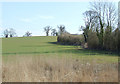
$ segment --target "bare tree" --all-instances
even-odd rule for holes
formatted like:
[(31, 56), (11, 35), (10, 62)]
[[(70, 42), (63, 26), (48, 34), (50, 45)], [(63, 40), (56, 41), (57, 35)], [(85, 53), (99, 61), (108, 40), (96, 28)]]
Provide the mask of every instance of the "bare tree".
[(56, 29), (52, 29), (52, 31), (51, 35), (54, 36), (56, 36), (54, 35), (58, 36), (56, 35), (57, 33)]
[(91, 10), (87, 11), (86, 11), (82, 14), (84, 15), (85, 27), (81, 26), (80, 30), (81, 28), (80, 32), (81, 30), (84, 31), (83, 36), (84, 34), (85, 42), (87, 42), (88, 34), (88, 33), (90, 29), (95, 30), (96, 27), (95, 26), (96, 22), (98, 18), (97, 17), (97, 12)]
[(120, 0), (118, 3), (118, 27), (120, 30)]
[(96, 13), (98, 20), (97, 18), (97, 22), (95, 24), (96, 28), (95, 26), (97, 33), (97, 34), (99, 37), (100, 45), (103, 46), (103, 40), (104, 32), (105, 28), (110, 28), (110, 32), (111, 32), (115, 22), (116, 12), (114, 4), (110, 2), (104, 2), (99, 0), (98, 2), (92, 2), (91, 5), (91, 10), (96, 12), (97, 14)]
[(16, 34), (14, 29), (12, 28), (11, 27), (9, 31), (10, 37), (12, 37), (16, 35)]
[(31, 33), (28, 31), (27, 31), (24, 36), (27, 36), (28, 37), (32, 35), (32, 33)]
[(116, 17), (116, 12), (117, 14), (116, 9), (114, 3), (110, 2), (102, 2), (98, 1), (100, 2), (95, 2), (91, 3), (92, 10), (96, 11), (98, 14), (99, 22), (101, 26), (105, 26), (106, 23), (106, 26), (112, 26), (110, 27), (114, 26), (115, 21)]
[(60, 35), (66, 32), (65, 27), (64, 25), (61, 25), (57, 26), (59, 30), (59, 33)]
[(98, 18), (97, 17), (97, 12), (96, 11), (88, 10), (90, 11), (86, 11), (82, 14), (84, 15), (85, 26), (89, 28), (87, 29), (93, 29), (93, 27), (94, 27), (96, 22)]
[(120, 0), (118, 3), (118, 27), (120, 30)]
[(45, 28), (44, 26), (44, 31), (46, 32), (46, 36), (49, 36), (49, 32), (51, 29), (51, 27), (50, 26), (46, 26)]
[(7, 37), (8, 39), (9, 33), (8, 29), (5, 29), (3, 33), (6, 39)]

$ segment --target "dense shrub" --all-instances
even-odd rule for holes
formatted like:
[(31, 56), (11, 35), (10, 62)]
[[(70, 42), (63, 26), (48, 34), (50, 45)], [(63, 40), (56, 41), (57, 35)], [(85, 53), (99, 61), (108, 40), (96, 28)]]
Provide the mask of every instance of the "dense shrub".
[(83, 41), (83, 36), (77, 35), (73, 35), (64, 33), (64, 34), (58, 36), (57, 41), (59, 43), (66, 45), (81, 45), (81, 44)]
[(120, 55), (120, 29), (118, 32), (118, 41), (117, 39), (118, 45), (117, 44), (118, 48), (118, 50)]
[(90, 30), (88, 34), (87, 42), (88, 46), (88, 48), (93, 49), (97, 49), (99, 46), (99, 40), (97, 36), (96, 32), (94, 32)]
[(102, 47), (102, 49), (106, 50), (115, 51), (116, 51), (120, 52), (120, 30), (118, 28), (114, 31), (111, 32), (108, 27), (107, 29), (106, 27), (105, 33), (104, 31), (103, 42), (103, 46), (100, 45), (99, 41), (99, 37), (98, 39), (99, 36), (97, 36), (96, 32), (95, 32), (91, 30), (89, 30), (88, 35), (87, 42), (89, 50), (90, 49), (101, 49), (101, 48)]
[(118, 28), (114, 31), (112, 32), (108, 31), (110, 30), (108, 29), (105, 30), (104, 39), (104, 49), (108, 50), (117, 51), (118, 50), (118, 46), (120, 41), (119, 42), (119, 37), (118, 36), (120, 32)]
[(84, 35), (73, 35), (66, 33), (63, 34), (58, 36), (57, 41), (58, 43), (66, 45), (81, 45), (84, 47), (82, 48), (96, 49), (100, 49), (107, 50), (116, 51), (120, 52), (120, 30), (118, 28), (114, 31), (110, 31), (109, 28), (106, 28), (104, 33), (103, 36), (103, 45), (102, 47), (99, 40), (99, 36), (96, 34), (98, 33), (92, 30), (89, 30), (88, 33), (87, 42), (85, 42), (85, 40)]
[(120, 52), (120, 30), (117, 28), (114, 33), (114, 34), (115, 39), (114, 37), (115, 41), (116, 46), (115, 46), (117, 51)]
[(111, 48), (111, 43), (113, 42), (111, 42), (113, 38), (112, 37), (112, 33), (111, 33), (109, 28), (108, 27), (105, 31), (104, 38), (103, 37), (104, 41), (103, 39), (104, 43), (103, 48), (106, 50), (110, 50)]

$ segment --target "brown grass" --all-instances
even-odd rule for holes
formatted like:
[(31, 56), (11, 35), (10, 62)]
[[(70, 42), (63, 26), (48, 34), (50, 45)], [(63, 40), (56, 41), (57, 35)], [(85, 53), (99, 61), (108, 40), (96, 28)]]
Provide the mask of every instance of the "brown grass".
[(0, 51), (0, 83), (2, 83), (2, 56)]
[[(118, 64), (116, 63), (97, 63), (95, 60), (91, 62), (91, 61), (83, 59), (84, 60), (82, 60), (75, 58), (73, 59), (72, 57), (64, 56), (61, 57), (57, 56), (56, 57), (54, 56), (39, 55), (33, 56), (21, 56), (15, 55), (17, 56), (9, 56), (6, 58), (10, 60), (8, 61), (4, 61), (3, 59), (3, 65), (2, 78), (3, 82), (44, 82), (42, 81), (49, 82), (69, 82), (117, 82), (118, 80)], [(15, 60), (12, 60), (13, 59)]]
[(0, 62), (1, 60), (0, 65), (0, 83), (2, 83), (2, 61), (0, 57)]

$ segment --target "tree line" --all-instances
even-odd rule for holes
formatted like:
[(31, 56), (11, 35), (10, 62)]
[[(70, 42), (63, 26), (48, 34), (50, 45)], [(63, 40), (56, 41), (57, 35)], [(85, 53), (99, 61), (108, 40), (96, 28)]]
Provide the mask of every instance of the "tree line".
[[(15, 31), (15, 29), (11, 28), (9, 29), (5, 29), (3, 32), (3, 37), (7, 38), (10, 37), (17, 37), (17, 35)], [(28, 31), (24, 33), (26, 34), (23, 35), (23, 37), (26, 36), (31, 36), (33, 34)]]
[(91, 5), (91, 9), (83, 13), (83, 14), (85, 18), (85, 24), (84, 28), (82, 25), (81, 29), (85, 32), (83, 33), (85, 40), (85, 42), (87, 42), (89, 48), (92, 49), (101, 49), (118, 51), (120, 48), (120, 38), (117, 36), (120, 36), (120, 29), (118, 27), (118, 21), (117, 12), (115, 6), (112, 2), (94, 2), (89, 5)]
[(6, 38), (10, 37), (14, 37), (16, 34), (15, 30), (12, 28), (8, 29), (5, 29), (3, 33), (4, 37)]
[[(80, 28), (80, 32), (82, 30), (83, 32), (84, 42), (82, 42), (84, 44), (82, 44), (83, 46), (86, 45), (86, 48), (93, 49), (98, 49), (107, 50), (118, 51), (119, 53), (120, 49), (120, 37), (119, 39), (120, 33), (120, 27), (118, 26), (118, 22), (117, 11), (114, 4), (111, 2), (91, 2), (90, 4), (91, 8), (83, 13), (85, 24), (85, 26), (81, 26)], [(59, 43), (63, 42), (61, 43), (67, 43), (65, 42), (69, 43), (68, 39), (68, 35), (61, 35), (59, 36), (58, 37), (58, 41)], [(74, 42), (74, 38), (72, 36), (71, 39), (73, 39), (72, 42)], [(62, 38), (61, 41), (59, 38)], [(83, 39), (79, 39), (81, 40), (83, 41)], [(69, 37), (70, 39), (70, 36)]]
[[(61, 33), (65, 33), (66, 32), (67, 33), (66, 29), (65, 31), (65, 26), (63, 25), (59, 25), (58, 27), (57, 25), (58, 31), (54, 28), (51, 27), (53, 26), (47, 26), (43, 28), (45, 33), (46, 33), (46, 36), (49, 36), (51, 30), (51, 36), (57, 36), (61, 34)], [(10, 29), (6, 29), (3, 31), (3, 35), (5, 38), (12, 37), (16, 37), (17, 35), (15, 31), (15, 29), (11, 28)], [(32, 33), (28, 31), (24, 33), (26, 34), (23, 35), (23, 37), (27, 37), (32, 36)]]
[(63, 33), (69, 33), (65, 30), (65, 26), (63, 25), (59, 25), (58, 27), (57, 25), (58, 31), (54, 28), (53, 30), (51, 26), (48, 26), (44, 27), (44, 31), (46, 32), (46, 36), (49, 36), (49, 32), (51, 31), (51, 35), (53, 36), (57, 36), (62, 34)]

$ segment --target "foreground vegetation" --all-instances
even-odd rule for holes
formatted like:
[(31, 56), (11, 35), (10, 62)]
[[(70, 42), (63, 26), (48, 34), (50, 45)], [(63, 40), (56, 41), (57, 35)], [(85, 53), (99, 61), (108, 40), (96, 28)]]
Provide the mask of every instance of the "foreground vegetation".
[[(3, 63), (3, 81), (6, 82), (26, 82), (47, 82), (117, 82), (118, 80), (118, 67), (117, 63), (107, 63), (109, 62), (100, 63), (96, 62), (99, 60), (95, 60), (91, 61), (87, 59), (83, 58), (84, 59), (74, 58), (74, 60), (71, 54), (67, 54), (70, 56), (62, 55), (62, 57), (58, 57), (61, 55), (57, 54), (49, 54), (49, 56), (44, 54), (45, 55), (24, 55), (8, 56), (9, 62)], [(13, 60), (14, 58), (14, 62)]]
[(79, 46), (63, 45), (57, 44), (57, 37), (53, 36), (43, 37), (45, 36), (41, 37), (33, 37), (7, 38), (3, 38), (3, 58), (2, 56), (3, 62), (3, 82), (22, 82), (20, 81), (29, 82), (33, 81), (31, 82), (54, 81), (68, 81), (90, 82), (101, 82), (117, 82), (118, 80), (118, 56), (114, 53), (113, 53), (106, 51), (99, 51), (87, 50), (83, 49)]

